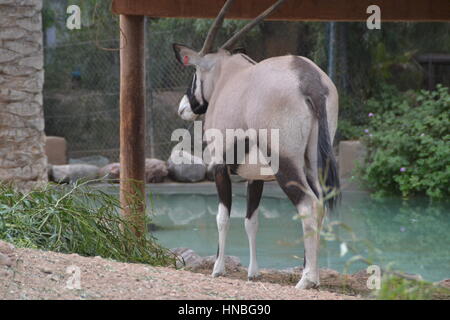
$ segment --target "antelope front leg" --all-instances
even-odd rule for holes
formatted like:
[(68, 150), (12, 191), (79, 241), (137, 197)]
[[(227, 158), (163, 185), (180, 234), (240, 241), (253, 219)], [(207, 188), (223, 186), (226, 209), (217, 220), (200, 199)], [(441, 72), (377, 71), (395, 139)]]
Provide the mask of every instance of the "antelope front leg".
[(249, 242), (250, 254), (250, 261), (248, 269), (248, 279), (253, 280), (259, 276), (259, 272), (256, 255), (256, 236), (258, 229), (258, 209), (263, 189), (264, 181), (260, 180), (254, 181), (248, 181), (247, 192), (247, 212), (245, 220), (245, 228), (248, 238)]
[(217, 277), (221, 275), (225, 274), (225, 247), (226, 239), (229, 227), (229, 223), (231, 208), (231, 183), (227, 168), (225, 165), (217, 165), (215, 169), (215, 181), (219, 199), (219, 204), (217, 218), (217, 222), (219, 237), (218, 249), (217, 256), (212, 274), (213, 277)]

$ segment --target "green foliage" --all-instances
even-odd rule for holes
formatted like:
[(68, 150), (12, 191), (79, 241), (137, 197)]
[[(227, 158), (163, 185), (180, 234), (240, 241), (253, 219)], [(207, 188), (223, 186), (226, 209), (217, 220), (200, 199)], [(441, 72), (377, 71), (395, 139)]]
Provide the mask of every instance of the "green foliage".
[(42, 16), (43, 26), (43, 30), (45, 30), (51, 27), (55, 24), (56, 20), (56, 16), (55, 11), (48, 7), (44, 6), (42, 10)]
[(153, 265), (168, 265), (174, 263), (174, 259), (168, 250), (158, 245), (153, 237), (149, 235), (142, 239), (136, 237), (133, 231), (134, 225), (129, 221), (122, 218), (118, 213), (121, 205), (116, 197), (105, 193), (99, 190), (90, 188), (85, 183), (66, 188), (55, 185), (48, 185), (44, 190), (35, 190), (25, 194), (15, 191), (10, 187), (0, 184), (0, 239), (13, 243), (20, 246), (66, 253), (77, 253), (84, 256), (99, 256), (125, 262), (146, 263)]
[[(418, 90), (425, 85), (426, 67), (415, 62), (415, 55), (430, 53), (450, 53), (450, 23), (401, 23), (384, 22), (382, 30), (370, 30), (366, 28), (365, 23), (355, 22), (348, 23), (337, 23), (341, 31), (338, 36), (338, 43), (343, 45), (338, 47), (336, 61), (336, 83), (340, 96), (340, 119), (346, 119), (344, 132), (338, 128), (337, 140), (341, 139), (341, 132), (343, 137), (350, 133), (348, 124), (357, 127), (367, 124), (369, 119), (366, 115), (372, 111), (367, 109), (365, 102), (368, 98), (377, 96), (383, 93), (387, 85), (391, 85), (402, 91), (411, 90)], [(440, 66), (435, 69), (436, 81), (450, 87), (450, 78), (445, 66)], [(342, 82), (344, 78), (348, 81), (345, 86)]]
[(344, 118), (345, 119), (339, 119), (338, 124), (337, 140), (358, 140), (361, 135), (362, 129), (362, 127), (357, 125), (351, 124), (353, 123), (349, 120)]
[(381, 287), (376, 298), (382, 300), (419, 300), (442, 299), (450, 299), (450, 290), (442, 287), (434, 286), (433, 284), (423, 281), (418, 281), (410, 280), (394, 276), (384, 277), (381, 283)]
[(450, 188), (450, 119), (450, 97), (448, 88), (439, 85), (435, 91), (426, 91), (412, 92), (400, 94), (388, 86), (378, 99), (370, 99), (367, 103), (368, 107), (374, 115), (370, 119), (366, 135), (362, 139), (368, 150), (365, 166), (362, 170), (363, 178), (371, 187), (379, 193), (400, 193), (405, 197), (412, 195), (424, 193), (431, 198), (443, 198), (449, 194)]

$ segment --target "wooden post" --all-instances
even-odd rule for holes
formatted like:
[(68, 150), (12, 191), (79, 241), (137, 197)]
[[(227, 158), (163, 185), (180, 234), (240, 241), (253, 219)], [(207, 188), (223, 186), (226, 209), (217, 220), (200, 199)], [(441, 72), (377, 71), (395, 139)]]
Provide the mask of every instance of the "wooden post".
[(120, 38), (120, 153), (120, 199), (123, 216), (135, 223), (135, 235), (142, 236), (145, 231), (144, 221), (145, 213), (145, 100), (145, 90), (144, 29), (145, 16), (138, 16), (120, 15), (120, 27), (121, 31)]

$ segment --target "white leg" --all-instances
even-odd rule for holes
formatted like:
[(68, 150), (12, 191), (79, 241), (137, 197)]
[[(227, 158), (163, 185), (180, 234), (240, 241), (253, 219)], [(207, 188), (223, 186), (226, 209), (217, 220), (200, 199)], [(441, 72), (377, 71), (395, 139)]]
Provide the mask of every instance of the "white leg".
[(226, 206), (221, 203), (219, 205), (217, 217), (217, 223), (219, 235), (219, 241), (218, 256), (215, 262), (214, 267), (212, 274), (213, 277), (217, 277), (221, 275), (225, 274), (225, 248), (226, 238), (229, 227), (229, 211)]
[(306, 264), (300, 280), (296, 286), (297, 289), (306, 289), (318, 287), (320, 283), (319, 278), (319, 273), (318, 258), (320, 239), (320, 231), (316, 209), (316, 206), (312, 204), (309, 200), (305, 199), (303, 203), (298, 206), (298, 211), (301, 216), (304, 238), (304, 243)]
[(248, 271), (248, 279), (250, 280), (255, 278), (259, 276), (259, 271), (256, 256), (256, 236), (258, 229), (258, 209), (256, 209), (251, 216), (250, 219), (246, 218), (245, 221), (245, 228), (248, 238), (249, 242), (250, 254), (250, 261)]

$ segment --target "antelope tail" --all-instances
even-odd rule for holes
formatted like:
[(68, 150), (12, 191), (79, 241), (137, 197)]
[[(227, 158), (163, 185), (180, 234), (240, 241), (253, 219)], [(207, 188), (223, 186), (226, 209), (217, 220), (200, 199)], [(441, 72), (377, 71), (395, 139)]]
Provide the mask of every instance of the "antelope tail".
[(322, 195), (325, 200), (325, 204), (332, 210), (336, 207), (340, 199), (340, 184), (337, 163), (336, 159), (334, 155), (328, 128), (326, 105), (320, 106), (321, 111), (318, 120), (318, 139), (317, 154), (319, 179), (322, 187)]

